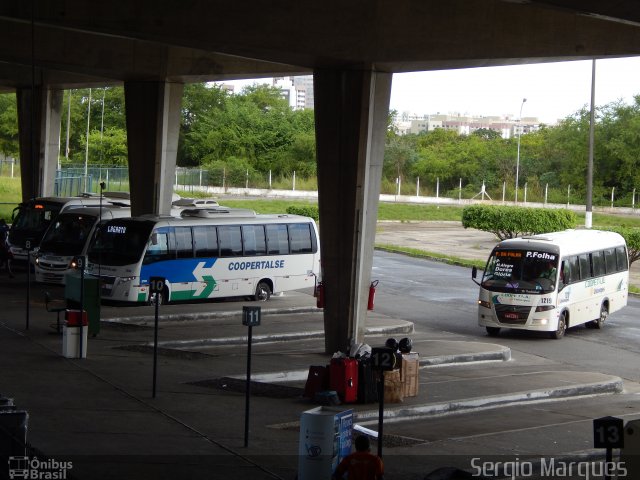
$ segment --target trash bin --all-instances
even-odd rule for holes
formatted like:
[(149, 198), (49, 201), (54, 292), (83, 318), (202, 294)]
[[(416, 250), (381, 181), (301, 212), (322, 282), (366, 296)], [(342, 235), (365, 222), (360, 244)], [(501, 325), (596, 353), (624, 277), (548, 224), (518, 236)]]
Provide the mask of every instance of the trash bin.
[[(100, 330), (100, 301), (99, 282), (98, 278), (85, 276), (84, 279), (78, 272), (68, 273), (65, 277), (65, 297), (67, 309), (83, 309), (87, 312), (88, 318), (88, 329), (91, 336), (97, 335)], [(82, 301), (83, 305), (81, 305), (81, 292), (82, 294)]]
[(331, 477), (339, 462), (351, 452), (353, 419), (353, 410), (340, 410), (336, 408), (321, 406), (305, 411), (301, 414), (299, 440), (299, 453), (298, 480), (325, 480)]
[[(88, 317), (86, 311), (80, 312), (80, 310), (66, 310), (65, 315), (65, 323), (63, 326), (63, 337), (62, 353), (65, 358), (86, 358), (87, 350)], [(82, 335), (82, 355), (79, 355), (80, 349), (80, 335)]]

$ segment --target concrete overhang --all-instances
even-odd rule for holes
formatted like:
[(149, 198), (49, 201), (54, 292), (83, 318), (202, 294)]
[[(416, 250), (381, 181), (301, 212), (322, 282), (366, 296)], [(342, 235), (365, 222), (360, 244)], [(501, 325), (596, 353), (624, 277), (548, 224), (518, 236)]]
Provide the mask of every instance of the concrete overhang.
[(28, 86), (34, 81), (60, 88), (115, 84), (128, 80), (163, 80), (189, 82), (304, 74), (319, 68), (374, 69), (391, 73), (640, 55), (640, 5), (632, 0), (609, 2), (574, 0), (326, 0), (322, 2), (308, 0), (267, 2), (248, 0), (242, 2), (151, 0), (113, 0), (107, 4), (85, 0), (36, 0), (0, 3), (0, 87)]

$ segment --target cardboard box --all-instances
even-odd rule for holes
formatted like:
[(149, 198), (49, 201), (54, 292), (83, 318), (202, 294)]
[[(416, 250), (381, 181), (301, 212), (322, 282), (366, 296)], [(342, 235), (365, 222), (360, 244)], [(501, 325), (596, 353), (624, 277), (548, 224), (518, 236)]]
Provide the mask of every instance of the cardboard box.
[(401, 403), (403, 400), (403, 386), (399, 370), (393, 370), (384, 372), (384, 403)]
[(419, 354), (412, 352), (407, 354), (402, 354), (402, 364), (400, 374), (403, 390), (403, 396), (406, 397), (418, 396), (419, 384)]

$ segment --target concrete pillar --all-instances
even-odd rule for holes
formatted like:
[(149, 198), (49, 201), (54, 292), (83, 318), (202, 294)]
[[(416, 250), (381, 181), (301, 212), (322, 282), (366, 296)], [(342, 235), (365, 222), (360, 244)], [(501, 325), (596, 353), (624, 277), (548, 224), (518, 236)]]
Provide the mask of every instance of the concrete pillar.
[(42, 87), (38, 86), (34, 88), (17, 88), (16, 93), (20, 158), (22, 197), (23, 201), (40, 196), (40, 153), (43, 103), (44, 94)]
[(319, 201), (321, 253), (325, 298), (324, 319), (326, 352), (345, 351), (352, 342), (362, 342), (364, 335), (378, 205), (383, 162), (385, 137), (391, 88), (392, 74), (369, 71), (321, 70), (314, 71), (314, 82)]
[(58, 156), (62, 100), (62, 90), (48, 90), (38, 86), (34, 88), (18, 88), (16, 92), (18, 119), (22, 196), (23, 201), (35, 197), (52, 195)]
[(131, 205), (133, 216), (147, 213), (166, 214), (170, 213), (177, 152), (183, 84), (164, 82), (125, 82), (125, 95)]
[(61, 117), (63, 101), (63, 90), (48, 90), (46, 96), (46, 102), (42, 128), (44, 134), (41, 147), (41, 151), (45, 154), (42, 163), (42, 174), (40, 180), (41, 184), (40, 193), (41, 196), (52, 196), (54, 192), (55, 175), (57, 168), (60, 148)]

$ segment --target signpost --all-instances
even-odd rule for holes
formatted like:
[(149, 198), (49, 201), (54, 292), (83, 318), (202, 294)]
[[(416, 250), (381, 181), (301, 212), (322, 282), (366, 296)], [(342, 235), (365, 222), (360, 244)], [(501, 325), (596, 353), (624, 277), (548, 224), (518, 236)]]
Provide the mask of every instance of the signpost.
[(27, 253), (27, 285), (26, 308), (26, 322), (25, 329), (29, 331), (30, 315), (30, 300), (31, 278), (30, 272), (31, 270), (31, 241), (26, 239), (25, 246)]
[(83, 353), (84, 319), (85, 306), (84, 303), (84, 282), (85, 264), (85, 260), (84, 256), (79, 256), (76, 261), (76, 265), (80, 272), (80, 302), (79, 343), (78, 358), (83, 358)]
[(374, 347), (371, 354), (372, 364), (372, 368), (379, 371), (378, 393), (379, 403), (378, 435), (377, 450), (378, 457), (382, 458), (383, 431), (384, 409), (384, 371), (391, 371), (399, 367), (397, 364), (396, 352), (392, 348), (384, 347)]
[[(609, 466), (613, 460), (613, 448), (624, 448), (624, 423), (622, 419), (609, 416), (593, 419), (594, 443), (594, 448), (606, 448), (606, 462)], [(611, 476), (605, 473), (605, 480), (609, 480)]]
[(259, 326), (261, 321), (261, 307), (243, 306), (242, 324), (248, 327), (247, 365), (246, 380), (246, 386), (245, 390), (246, 394), (245, 407), (245, 422), (244, 443), (244, 447), (248, 447), (249, 425), (250, 398), (251, 378), (251, 360), (252, 338), (252, 330), (253, 326)]
[(156, 398), (157, 362), (158, 326), (159, 322), (159, 298), (164, 289), (165, 283), (165, 277), (150, 277), (149, 281), (150, 291), (150, 295), (155, 295), (154, 336), (153, 370), (152, 398)]

